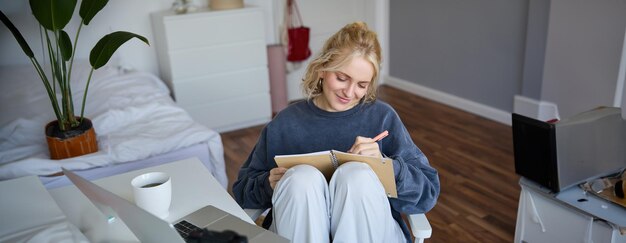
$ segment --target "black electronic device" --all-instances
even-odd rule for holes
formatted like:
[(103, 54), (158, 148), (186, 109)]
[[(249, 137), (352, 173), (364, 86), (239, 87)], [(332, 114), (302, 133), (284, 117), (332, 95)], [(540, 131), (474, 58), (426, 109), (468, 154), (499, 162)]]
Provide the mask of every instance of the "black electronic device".
[(559, 184), (558, 180), (556, 144), (555, 135), (555, 125), (513, 113), (512, 118), (513, 142), (514, 148), (515, 170), (516, 173), (540, 184), (554, 191), (559, 191)]
[(559, 121), (547, 122), (517, 114), (512, 114), (512, 121), (515, 167), (516, 173), (533, 181), (555, 192), (559, 192), (570, 187), (604, 176), (619, 172), (626, 167), (626, 122), (622, 119), (620, 108), (610, 107), (600, 107)]

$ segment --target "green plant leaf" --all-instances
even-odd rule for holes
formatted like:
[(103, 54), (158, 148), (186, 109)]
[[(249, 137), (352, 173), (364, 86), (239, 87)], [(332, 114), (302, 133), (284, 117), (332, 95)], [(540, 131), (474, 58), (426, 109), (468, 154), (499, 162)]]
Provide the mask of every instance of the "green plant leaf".
[(24, 52), (29, 58), (33, 58), (35, 56), (34, 55), (31, 49), (26, 41), (19, 31), (8, 18), (1, 10), (0, 12), (0, 19), (7, 28), (9, 29)]
[(46, 29), (55, 31), (63, 29), (71, 19), (77, 2), (77, 0), (29, 0), (30, 5), (32, 13), (41, 25)]
[(88, 25), (94, 16), (102, 9), (107, 5), (108, 1), (109, 0), (83, 0), (80, 7), (79, 11), (79, 15), (81, 16), (83, 20), (83, 24)]
[(144, 42), (149, 45), (148, 41), (145, 37), (129, 32), (122, 31), (118, 31), (109, 34), (100, 39), (91, 51), (89, 60), (91, 65), (95, 70), (105, 65), (109, 60), (117, 49), (126, 42), (131, 39), (136, 37)]
[(58, 42), (59, 40), (59, 45), (63, 61), (69, 61), (72, 56), (72, 44), (69, 36), (65, 31), (61, 30)]

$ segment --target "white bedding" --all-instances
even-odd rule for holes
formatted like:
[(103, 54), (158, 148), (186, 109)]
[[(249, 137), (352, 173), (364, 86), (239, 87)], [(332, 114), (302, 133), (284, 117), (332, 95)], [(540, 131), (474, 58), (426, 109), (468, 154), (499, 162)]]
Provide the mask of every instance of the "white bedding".
[[(7, 67), (0, 67), (0, 125), (0, 180), (30, 175), (47, 175), (59, 172), (61, 166), (74, 170), (82, 170), (143, 159), (207, 141), (214, 169), (213, 173), (222, 184), (226, 185), (226, 178), (221, 140), (219, 134), (194, 122), (186, 112), (175, 104), (169, 95), (169, 91), (162, 81), (152, 74), (142, 72), (122, 73), (114, 69), (105, 67), (95, 71), (89, 88), (85, 116), (92, 119), (97, 136), (99, 152), (79, 157), (61, 160), (50, 160), (44, 134), (44, 125), (55, 118), (49, 101), (42, 84), (31, 66)], [(78, 64), (73, 74), (72, 84), (75, 113), (79, 116), (82, 96), (89, 70), (88, 65)]]

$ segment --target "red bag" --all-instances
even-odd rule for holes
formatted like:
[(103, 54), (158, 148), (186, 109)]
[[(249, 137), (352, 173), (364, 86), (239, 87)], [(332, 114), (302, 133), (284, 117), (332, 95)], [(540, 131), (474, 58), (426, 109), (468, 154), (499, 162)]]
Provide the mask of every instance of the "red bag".
[[(287, 9), (288, 9), (287, 20), (288, 43), (287, 60), (293, 62), (297, 62), (306, 60), (311, 54), (311, 51), (309, 47), (310, 32), (310, 28), (303, 26), (302, 19), (297, 6), (295, 0), (288, 0), (287, 3), (288, 4)], [(295, 12), (298, 18), (294, 18), (293, 12)]]

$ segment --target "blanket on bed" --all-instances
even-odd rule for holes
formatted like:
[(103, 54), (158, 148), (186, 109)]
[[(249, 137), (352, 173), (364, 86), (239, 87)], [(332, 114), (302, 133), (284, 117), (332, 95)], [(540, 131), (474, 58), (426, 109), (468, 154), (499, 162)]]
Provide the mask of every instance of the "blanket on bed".
[[(94, 72), (88, 92), (85, 116), (93, 121), (99, 145), (99, 152), (79, 157), (61, 160), (50, 160), (45, 139), (44, 128), (46, 123), (55, 119), (50, 103), (40, 79), (36, 75), (35, 70), (27, 65), (18, 67), (0, 67), (0, 91), (0, 115), (0, 180), (30, 175), (50, 175), (61, 171), (61, 166), (73, 170), (81, 170), (142, 159), (206, 141), (218, 141), (221, 151), (221, 140), (218, 133), (197, 123), (182, 109), (176, 105), (169, 95), (169, 90), (160, 79), (150, 73), (140, 72), (123, 73), (115, 69), (105, 67)], [(83, 93), (89, 70), (89, 66), (85, 64), (78, 64), (72, 78), (74, 104), (77, 108), (79, 114)], [(223, 155), (219, 154), (215, 163), (218, 170), (224, 171)], [(226, 179), (217, 177), (221, 181)]]

